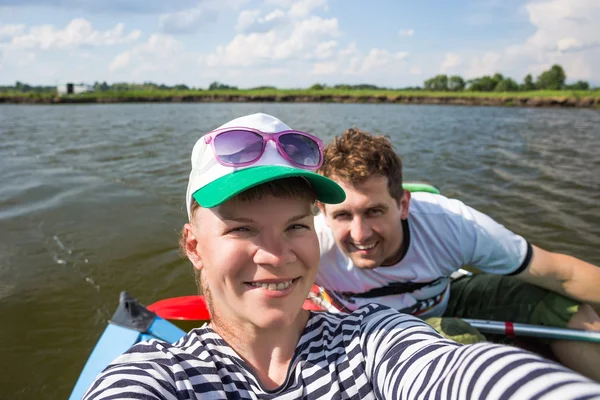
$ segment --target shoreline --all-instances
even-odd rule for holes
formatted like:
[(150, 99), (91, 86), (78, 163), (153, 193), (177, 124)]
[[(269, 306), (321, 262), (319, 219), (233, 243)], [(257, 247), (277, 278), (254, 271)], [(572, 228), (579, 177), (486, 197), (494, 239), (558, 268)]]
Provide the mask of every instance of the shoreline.
[(577, 108), (600, 108), (600, 97), (546, 96), (490, 96), (446, 95), (440, 96), (428, 94), (424, 95), (406, 95), (400, 94), (396, 95), (354, 94), (341, 95), (335, 94), (245, 94), (241, 93), (237, 94), (230, 93), (224, 94), (185, 94), (137, 95), (133, 94), (115, 95), (91, 95), (51, 96), (47, 95), (35, 96), (6, 95), (0, 94), (0, 104), (100, 104), (133, 103), (208, 103), (230, 102), (234, 103), (249, 102), (306, 103), (348, 103), (371, 104), (415, 104), (438, 105), (493, 106), (518, 107), (554, 107)]

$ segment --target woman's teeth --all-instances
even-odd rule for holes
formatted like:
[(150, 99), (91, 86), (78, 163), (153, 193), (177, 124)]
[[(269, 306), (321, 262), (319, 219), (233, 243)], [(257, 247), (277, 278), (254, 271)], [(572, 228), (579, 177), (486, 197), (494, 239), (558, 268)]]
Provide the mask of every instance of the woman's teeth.
[(280, 291), (285, 289), (289, 287), (293, 283), (293, 279), (292, 281), (283, 282), (275, 284), (276, 283), (270, 283), (250, 282), (250, 286), (258, 287), (266, 289), (275, 291), (276, 290)]

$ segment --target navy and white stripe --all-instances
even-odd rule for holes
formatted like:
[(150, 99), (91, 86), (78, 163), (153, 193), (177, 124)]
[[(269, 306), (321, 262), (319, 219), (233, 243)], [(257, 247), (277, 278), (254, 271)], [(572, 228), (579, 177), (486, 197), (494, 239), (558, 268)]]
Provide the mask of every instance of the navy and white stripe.
[(97, 379), (85, 395), (85, 399), (271, 399), (341, 399), (348, 398), (377, 399), (583, 399), (600, 398), (600, 385), (538, 356), (515, 348), (488, 343), (464, 346), (442, 338), (430, 327), (417, 318), (399, 313), (384, 306), (372, 304), (361, 308), (350, 314), (313, 313), (299, 341), (284, 383), (275, 390), (265, 390), (247, 363), (209, 327), (194, 329), (174, 345), (154, 340), (136, 345), (113, 362)]

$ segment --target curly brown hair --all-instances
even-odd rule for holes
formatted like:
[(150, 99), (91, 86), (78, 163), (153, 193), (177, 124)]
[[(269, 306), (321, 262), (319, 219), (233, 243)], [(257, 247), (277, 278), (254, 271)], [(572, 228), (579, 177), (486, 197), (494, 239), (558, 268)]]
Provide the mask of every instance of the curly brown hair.
[(335, 137), (334, 141), (324, 148), (324, 162), (318, 172), (326, 177), (339, 179), (354, 186), (363, 182), (374, 175), (380, 175), (388, 178), (388, 190), (392, 198), (399, 201), (403, 195), (402, 180), (402, 162), (388, 137), (374, 135), (356, 128), (350, 128), (340, 136)]

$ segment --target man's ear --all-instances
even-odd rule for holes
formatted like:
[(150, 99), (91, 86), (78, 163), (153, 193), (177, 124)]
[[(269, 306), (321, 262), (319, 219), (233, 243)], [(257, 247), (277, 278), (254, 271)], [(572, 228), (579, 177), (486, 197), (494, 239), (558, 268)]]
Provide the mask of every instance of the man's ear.
[(321, 202), (316, 202), (318, 208), (321, 213), (325, 216), (326, 216), (326, 213), (325, 204), (324, 204)]
[(408, 218), (409, 212), (409, 207), (410, 203), (411, 195), (410, 191), (406, 190), (404, 190), (401, 198), (398, 205), (399, 205), (401, 212), (401, 219), (405, 220), (406, 219)]
[(317, 201), (317, 205), (320, 211), (323, 215), (324, 217), (323, 219), (327, 227), (330, 227), (329, 219), (327, 217), (326, 206), (324, 203), (318, 202)]
[(203, 264), (201, 256), (198, 250), (198, 244), (199, 242), (197, 237), (191, 224), (187, 222), (184, 226), (185, 242), (185, 251), (188, 258), (191, 262), (196, 270), (200, 270), (203, 268)]

